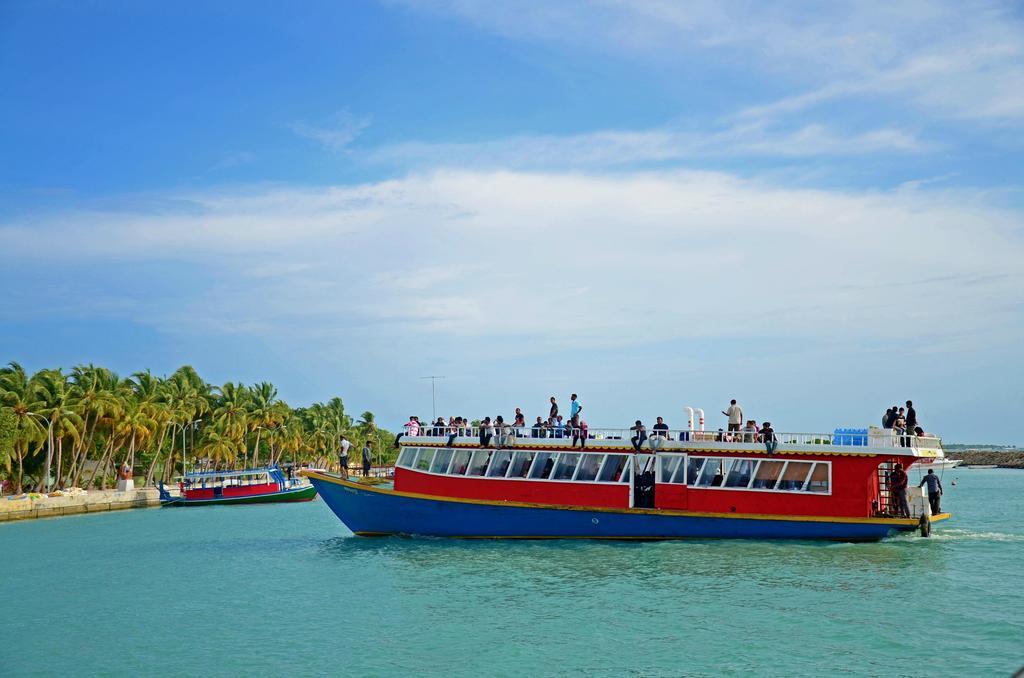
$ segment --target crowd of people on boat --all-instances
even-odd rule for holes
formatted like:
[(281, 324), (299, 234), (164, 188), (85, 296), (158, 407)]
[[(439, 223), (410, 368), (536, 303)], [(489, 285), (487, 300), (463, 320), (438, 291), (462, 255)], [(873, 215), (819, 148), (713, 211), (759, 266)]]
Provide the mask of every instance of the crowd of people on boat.
[(919, 423), (916, 411), (911, 400), (906, 400), (906, 408), (894, 406), (888, 408), (882, 418), (882, 428), (893, 432), (898, 438), (901, 447), (911, 447), (911, 437), (924, 437), (926, 433)]
[[(456, 438), (478, 436), (480, 447), (494, 446), (500, 448), (509, 446), (512, 438), (528, 437), (538, 439), (571, 439), (571, 447), (584, 447), (591, 436), (587, 422), (582, 418), (583, 406), (577, 394), (570, 395), (568, 420), (562, 415), (556, 397), (550, 396), (547, 417), (537, 415), (533, 424), (527, 424), (522, 408), (516, 407), (511, 421), (507, 421), (502, 414), (473, 421), (463, 416), (438, 417), (432, 422), (423, 424), (418, 416), (412, 415), (398, 438), (405, 436), (448, 437), (447, 446), (452, 447)], [(778, 440), (770, 422), (765, 421), (760, 426), (755, 419), (744, 419), (743, 411), (734, 398), (727, 409), (721, 412), (728, 418), (727, 429), (719, 428), (715, 440), (722, 442), (764, 443), (772, 454), (777, 447)], [(644, 445), (653, 450), (662, 442), (673, 439), (671, 429), (662, 416), (658, 416), (649, 433), (642, 420), (637, 420), (629, 429), (634, 450), (640, 451)], [(679, 440), (687, 440), (692, 431), (687, 429), (678, 431)]]

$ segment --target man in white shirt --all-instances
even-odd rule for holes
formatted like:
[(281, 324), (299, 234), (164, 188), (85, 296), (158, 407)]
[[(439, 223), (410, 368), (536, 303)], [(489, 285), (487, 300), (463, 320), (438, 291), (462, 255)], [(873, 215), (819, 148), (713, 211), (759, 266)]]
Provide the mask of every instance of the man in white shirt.
[(342, 477), (348, 479), (348, 474), (349, 452), (351, 445), (351, 443), (344, 434), (340, 438), (340, 472)]
[(737, 405), (737, 401), (732, 398), (730, 407), (721, 413), (728, 417), (728, 431), (739, 431), (743, 422), (743, 411), (741, 407)]

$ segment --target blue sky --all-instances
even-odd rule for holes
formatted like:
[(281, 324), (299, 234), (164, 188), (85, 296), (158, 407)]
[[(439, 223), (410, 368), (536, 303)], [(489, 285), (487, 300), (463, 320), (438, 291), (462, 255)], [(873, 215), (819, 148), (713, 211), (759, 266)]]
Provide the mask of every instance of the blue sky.
[(679, 426), (684, 404), (718, 413), (732, 396), (781, 431), (873, 424), (887, 405), (913, 398), (927, 429), (955, 441), (1024, 442), (1015, 414), (1024, 404), (1024, 195), (1024, 15), (1014, 2), (797, 3), (545, 2), (410, 1), (271, 3), (0, 2), (0, 284), (0, 354), (33, 368), (95, 361), (126, 373), (146, 367), (163, 374), (190, 362), (211, 382), (271, 380), (293, 406), (341, 394), (352, 410), (372, 409), (388, 426), (430, 410), (429, 374), (440, 374), (439, 407), (445, 414), (541, 413), (548, 396), (580, 392), (592, 427), (661, 415)]

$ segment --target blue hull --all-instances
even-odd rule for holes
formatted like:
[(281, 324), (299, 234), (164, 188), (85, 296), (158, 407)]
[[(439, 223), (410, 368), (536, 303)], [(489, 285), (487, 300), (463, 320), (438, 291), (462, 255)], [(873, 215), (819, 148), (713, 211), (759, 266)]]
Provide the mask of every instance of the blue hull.
[(320, 474), (311, 474), (309, 478), (323, 500), (346, 526), (359, 536), (412, 535), (465, 538), (699, 539), (704, 538), (777, 539), (817, 539), (851, 541), (873, 541), (882, 539), (897, 531), (915, 531), (918, 521), (881, 518), (852, 519), (749, 517), (697, 514), (675, 511), (556, 507), (429, 497), (367, 487)]

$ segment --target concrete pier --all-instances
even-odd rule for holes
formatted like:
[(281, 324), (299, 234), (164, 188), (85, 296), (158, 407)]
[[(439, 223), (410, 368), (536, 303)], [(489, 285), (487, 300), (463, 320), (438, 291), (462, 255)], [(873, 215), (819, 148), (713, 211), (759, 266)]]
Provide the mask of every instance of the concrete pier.
[(128, 491), (106, 490), (96, 490), (65, 494), (61, 496), (52, 496), (31, 494), (24, 499), (11, 499), (7, 497), (0, 497), (0, 522), (18, 520), (50, 517), (115, 510), (159, 506), (159, 491), (155, 488), (141, 488)]

